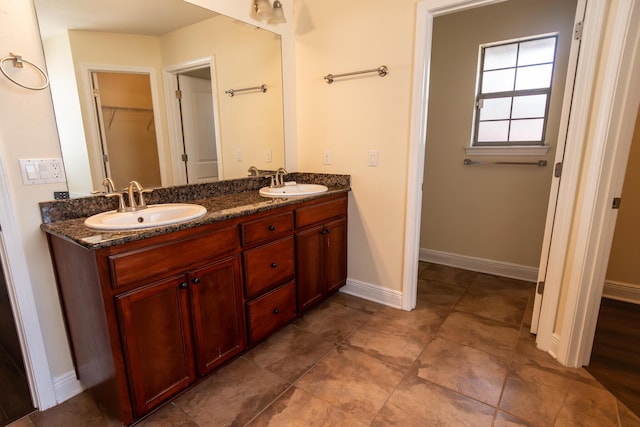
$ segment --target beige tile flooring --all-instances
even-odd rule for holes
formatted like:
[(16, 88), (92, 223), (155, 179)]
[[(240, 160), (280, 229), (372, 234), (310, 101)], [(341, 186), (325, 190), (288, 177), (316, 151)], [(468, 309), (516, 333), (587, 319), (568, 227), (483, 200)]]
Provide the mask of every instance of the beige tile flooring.
[[(337, 294), (275, 334), (266, 341), (218, 371), (141, 422), (140, 426), (504, 426), (640, 426), (640, 421), (584, 370), (564, 368), (546, 354), (536, 349), (534, 339), (528, 332), (534, 288), (528, 283), (421, 262), (417, 309), (411, 312), (404, 312), (343, 294)], [(119, 426), (118, 422), (103, 414), (88, 393), (83, 393), (52, 409), (23, 418), (11, 426)]]

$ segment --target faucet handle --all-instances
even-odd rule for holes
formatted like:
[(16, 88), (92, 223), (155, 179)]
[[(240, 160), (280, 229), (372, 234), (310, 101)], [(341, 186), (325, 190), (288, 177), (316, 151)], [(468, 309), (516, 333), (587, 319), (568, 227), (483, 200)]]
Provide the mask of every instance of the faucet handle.
[(259, 174), (259, 170), (254, 166), (250, 166), (248, 170), (249, 175), (248, 176), (253, 177), (257, 177), (261, 174)]
[(141, 189), (139, 192), (139, 198), (138, 205), (138, 209), (141, 209), (147, 207), (146, 202), (144, 198), (144, 194), (153, 192), (153, 189)]
[(126, 208), (123, 195), (124, 194), (116, 192), (113, 192), (109, 193), (105, 193), (104, 196), (109, 197), (118, 197), (118, 205), (117, 212), (125, 212)]

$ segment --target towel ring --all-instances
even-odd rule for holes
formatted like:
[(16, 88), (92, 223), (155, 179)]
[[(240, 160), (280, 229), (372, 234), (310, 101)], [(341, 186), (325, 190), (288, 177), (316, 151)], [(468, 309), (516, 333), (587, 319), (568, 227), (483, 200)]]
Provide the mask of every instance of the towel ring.
[[(26, 89), (33, 90), (42, 90), (48, 87), (49, 83), (49, 79), (46, 73), (39, 67), (33, 63), (23, 58), (19, 55), (11, 52), (9, 56), (0, 59), (0, 72), (8, 79), (15, 84)], [(8, 61), (13, 61), (14, 68), (23, 68), (23, 64), (25, 63), (29, 65), (40, 73), (44, 79), (44, 84), (40, 86), (29, 86), (21, 83), (16, 80), (7, 74), (4, 68), (4, 64)]]

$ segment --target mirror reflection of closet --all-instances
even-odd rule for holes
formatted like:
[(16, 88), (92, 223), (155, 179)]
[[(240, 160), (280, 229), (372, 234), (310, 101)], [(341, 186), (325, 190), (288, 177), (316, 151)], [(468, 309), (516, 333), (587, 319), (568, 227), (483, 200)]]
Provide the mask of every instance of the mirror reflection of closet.
[(110, 177), (120, 189), (133, 180), (137, 180), (145, 187), (161, 187), (161, 179), (152, 102), (150, 79), (148, 74), (112, 72), (92, 72), (93, 89), (100, 132), (103, 164), (105, 176)]

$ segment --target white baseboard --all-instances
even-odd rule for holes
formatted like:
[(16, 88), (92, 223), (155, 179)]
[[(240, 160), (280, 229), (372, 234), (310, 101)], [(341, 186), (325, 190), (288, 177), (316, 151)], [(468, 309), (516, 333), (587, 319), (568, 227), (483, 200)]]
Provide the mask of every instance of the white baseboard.
[(548, 351), (548, 352), (553, 358), (557, 360), (560, 344), (560, 337), (557, 333), (553, 333), (551, 340), (550, 347)]
[(422, 261), (439, 264), (484, 273), (503, 277), (507, 277), (535, 283), (537, 280), (538, 272), (537, 268), (515, 264), (473, 257), (428, 249), (420, 248), (419, 253), (419, 259)]
[(395, 308), (401, 308), (403, 296), (402, 292), (386, 288), (376, 285), (352, 279), (347, 279), (346, 283), (347, 284), (340, 289), (341, 292), (368, 300)]
[(640, 304), (640, 285), (613, 281), (605, 281), (603, 292), (603, 297), (636, 304)]
[(53, 385), (57, 403), (59, 404), (79, 394), (85, 390), (79, 380), (77, 380), (75, 371), (74, 370), (53, 378)]

